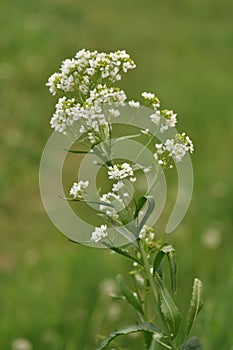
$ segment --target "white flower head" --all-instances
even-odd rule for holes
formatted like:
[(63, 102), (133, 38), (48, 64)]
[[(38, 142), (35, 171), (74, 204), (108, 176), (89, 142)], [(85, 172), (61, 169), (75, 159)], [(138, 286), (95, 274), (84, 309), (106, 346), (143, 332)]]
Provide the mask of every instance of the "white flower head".
[(160, 111), (156, 111), (156, 112), (150, 115), (150, 118), (153, 123), (157, 125), (160, 123), (161, 118)]
[(117, 109), (112, 108), (108, 110), (110, 111), (109, 112), (110, 116), (114, 117), (115, 118), (119, 116), (120, 115), (120, 111)]
[(144, 92), (141, 94), (145, 101), (149, 106), (150, 107), (152, 107), (155, 112), (160, 106), (160, 102), (156, 95), (155, 94), (150, 92)]
[(115, 184), (113, 184), (112, 192), (113, 190), (113, 192), (117, 192), (124, 187), (124, 185), (123, 181), (119, 181)]
[(149, 135), (149, 128), (145, 128), (147, 129), (141, 129), (141, 133), (145, 135)]
[(132, 167), (127, 163), (122, 163), (124, 164), (119, 164), (111, 166), (108, 167), (108, 171), (109, 179), (120, 180), (129, 177), (133, 177), (134, 175)]
[(128, 102), (129, 106), (133, 108), (137, 108), (136, 109), (140, 108), (140, 102), (132, 100)]
[(70, 195), (71, 195), (75, 198), (79, 198), (79, 199), (83, 198), (83, 194), (88, 186), (89, 186), (89, 181), (79, 181), (78, 183), (76, 182), (73, 183), (73, 185), (70, 190)]
[(162, 144), (163, 143), (157, 144), (155, 145), (156, 151), (155, 155), (154, 153), (154, 158), (157, 160), (160, 165), (166, 165), (167, 163), (167, 159), (168, 157), (172, 157), (176, 162), (180, 162), (188, 152), (193, 154), (194, 148), (193, 144), (192, 142), (188, 136), (184, 133), (180, 134), (178, 134), (172, 139), (168, 139)]
[(100, 227), (96, 227), (94, 231), (92, 232), (91, 237), (91, 241), (95, 242), (96, 243), (100, 241), (104, 238), (106, 238), (108, 233), (107, 232), (107, 226), (105, 225), (101, 225)]
[(155, 94), (154, 93), (146, 92), (142, 92), (142, 94), (141, 94), (143, 98), (149, 100), (153, 100), (155, 96)]

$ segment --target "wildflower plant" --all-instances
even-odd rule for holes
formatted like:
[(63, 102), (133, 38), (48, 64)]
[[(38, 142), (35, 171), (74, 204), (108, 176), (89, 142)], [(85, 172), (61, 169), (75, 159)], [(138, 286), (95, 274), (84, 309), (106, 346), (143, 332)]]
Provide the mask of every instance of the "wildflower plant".
[[(116, 277), (120, 295), (114, 296), (125, 301), (135, 312), (135, 323), (127, 327), (115, 330), (97, 346), (97, 350), (105, 349), (119, 336), (141, 331), (144, 335), (145, 349), (171, 349), (176, 350), (201, 349), (197, 337), (189, 338), (195, 320), (203, 305), (202, 298), (202, 283), (198, 278), (194, 278), (193, 289), (189, 309), (186, 316), (182, 316), (174, 297), (177, 291), (177, 265), (175, 248), (164, 239), (165, 235), (156, 233), (155, 224), (164, 206), (164, 170), (177, 169), (179, 179), (184, 180), (183, 188), (180, 192), (178, 200), (182, 202), (180, 208), (173, 211), (173, 219), (167, 232), (175, 228), (183, 217), (190, 201), (189, 193), (192, 189), (192, 181), (188, 181), (190, 176), (190, 155), (194, 150), (193, 143), (187, 134), (177, 132), (177, 115), (173, 110), (163, 109), (157, 96), (150, 92), (142, 92), (140, 101), (129, 99), (125, 92), (115, 85), (125, 73), (137, 67), (131, 57), (124, 51), (109, 53), (92, 52), (84, 49), (76, 53), (75, 58), (63, 60), (59, 71), (51, 76), (46, 84), (51, 94), (60, 96), (50, 123), (56, 134), (62, 135), (58, 142), (64, 142), (68, 151), (83, 157), (82, 165), (79, 169), (79, 178), (74, 181), (69, 190), (69, 195), (58, 201), (66, 203), (72, 201), (78, 206), (84, 202), (92, 208), (94, 216), (98, 216), (102, 221), (99, 227), (80, 222), (72, 228), (64, 225), (73, 220), (71, 215), (61, 223), (61, 209), (57, 225), (72, 241), (100, 248), (107, 248), (123, 256), (132, 262), (130, 275), (134, 282), (134, 291), (130, 288), (125, 279), (120, 275)], [(50, 216), (47, 193), (48, 189), (45, 173), (50, 163), (47, 155), (54, 141), (48, 143), (41, 162), (41, 191), (46, 208)], [(96, 189), (96, 177), (102, 168), (102, 182)], [(142, 179), (146, 180), (147, 188), (143, 190)], [(170, 283), (167, 282), (166, 273), (170, 274)], [(107, 182), (109, 191), (103, 191)], [(114, 343), (115, 350), (121, 348)], [(82, 238), (78, 235), (82, 230)], [(167, 261), (168, 269), (164, 267)], [(75, 144), (76, 148), (70, 148)]]

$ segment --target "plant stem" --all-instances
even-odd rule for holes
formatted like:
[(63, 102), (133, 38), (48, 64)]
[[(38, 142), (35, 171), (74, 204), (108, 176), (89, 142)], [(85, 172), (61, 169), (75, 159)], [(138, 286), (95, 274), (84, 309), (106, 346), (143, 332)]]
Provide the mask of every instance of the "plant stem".
[(141, 255), (143, 262), (144, 267), (146, 275), (147, 279), (148, 278), (151, 288), (154, 299), (156, 304), (158, 304), (158, 298), (156, 289), (152, 274), (151, 275), (150, 268), (147, 257), (142, 244), (140, 240), (139, 242), (139, 247)]

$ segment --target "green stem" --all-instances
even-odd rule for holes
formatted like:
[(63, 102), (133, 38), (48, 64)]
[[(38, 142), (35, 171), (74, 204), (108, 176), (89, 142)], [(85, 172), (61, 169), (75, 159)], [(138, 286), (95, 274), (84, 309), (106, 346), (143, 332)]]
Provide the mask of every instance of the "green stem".
[(147, 277), (152, 291), (153, 297), (154, 299), (156, 304), (158, 305), (158, 298), (155, 284), (153, 278), (153, 277), (150, 271), (150, 268), (146, 254), (143, 247), (143, 245), (140, 240), (139, 243), (139, 247), (143, 263), (145, 271), (146, 277)]

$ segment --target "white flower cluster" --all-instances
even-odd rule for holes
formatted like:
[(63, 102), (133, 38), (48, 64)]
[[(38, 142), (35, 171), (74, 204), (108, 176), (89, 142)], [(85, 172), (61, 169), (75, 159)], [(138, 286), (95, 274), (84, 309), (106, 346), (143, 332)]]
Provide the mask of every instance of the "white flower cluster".
[(107, 237), (107, 226), (105, 225), (101, 225), (100, 227), (96, 227), (94, 231), (92, 233), (91, 237), (91, 241), (95, 242), (96, 243), (103, 239), (103, 238)]
[(137, 108), (136, 109), (140, 108), (140, 102), (132, 100), (128, 102), (129, 106), (133, 108)]
[(135, 68), (136, 66), (134, 62), (126, 52), (125, 50), (108, 53), (93, 51), (93, 52), (84, 49), (77, 52), (75, 58), (63, 60), (59, 73), (54, 73), (49, 79), (46, 85), (49, 87), (50, 92), (54, 95), (60, 91), (69, 92), (78, 89), (80, 93), (86, 95), (93, 89), (96, 81), (100, 82), (104, 80), (115, 82), (121, 80), (121, 73), (127, 73), (127, 71)]
[(108, 167), (108, 171), (109, 179), (119, 180), (124, 179), (128, 177), (130, 177), (130, 181), (135, 183), (136, 179), (134, 176), (134, 173), (132, 167), (127, 163), (122, 163), (124, 164), (119, 164), (111, 166)]
[[(108, 121), (107, 123), (106, 117), (102, 110), (101, 105), (104, 103), (108, 103), (110, 106), (114, 104), (114, 106), (123, 106), (127, 97), (123, 90), (116, 88), (110, 87), (109, 89), (105, 84), (104, 86), (99, 84), (95, 89), (90, 92), (90, 97), (86, 99), (85, 103), (82, 105), (73, 98), (69, 99), (65, 96), (59, 99), (56, 105), (56, 110), (50, 122), (52, 128), (53, 128), (57, 131), (65, 133), (65, 129), (76, 121), (80, 121), (80, 132), (84, 132), (90, 130), (93, 136), (97, 136), (98, 137), (103, 128), (108, 126)], [(118, 110), (110, 108), (108, 112), (116, 117), (120, 114)]]
[(117, 212), (123, 209), (123, 201), (121, 197), (115, 193), (113, 192), (109, 192), (105, 194), (104, 194), (100, 197), (100, 201), (104, 203), (99, 206), (99, 208), (100, 210), (105, 212), (106, 216), (111, 218), (118, 219), (119, 216)]
[(147, 105), (155, 111), (150, 115), (151, 122), (159, 126), (159, 130), (162, 134), (165, 131), (170, 127), (175, 127), (175, 126), (177, 122), (177, 114), (176, 114), (171, 110), (160, 110), (160, 103), (159, 99), (155, 96), (155, 94), (148, 92), (143, 92), (142, 95)]
[(166, 166), (170, 157), (172, 157), (176, 162), (180, 162), (187, 153), (193, 153), (194, 149), (193, 143), (192, 142), (188, 136), (184, 133), (180, 134), (177, 134), (174, 139), (168, 139), (162, 144), (163, 143), (157, 144), (155, 145), (156, 151), (154, 155), (155, 159), (158, 160), (158, 163), (163, 166)]
[(147, 105), (156, 111), (160, 106), (160, 102), (158, 98), (156, 97), (154, 93), (148, 92), (144, 92), (141, 94)]
[(89, 181), (79, 181), (78, 183), (74, 182), (73, 185), (70, 190), (70, 195), (71, 195), (75, 198), (83, 199), (81, 198), (83, 198), (83, 194), (88, 186), (89, 186)]
[(146, 243), (149, 243), (154, 240), (155, 234), (152, 228), (146, 225), (144, 225), (141, 230), (139, 234), (139, 238), (142, 239), (144, 239)]
[(123, 198), (129, 197), (129, 193), (123, 180), (127, 178), (132, 182), (136, 181), (132, 167), (127, 163), (123, 163), (115, 165), (111, 166), (108, 166), (108, 175), (109, 179), (118, 181), (112, 185), (112, 191), (102, 195), (100, 199), (102, 203), (99, 207), (100, 211), (104, 211), (108, 218), (117, 219), (119, 218), (118, 212), (124, 209), (124, 203)]
[(177, 114), (176, 114), (171, 110), (157, 110), (152, 114), (150, 116), (151, 121), (157, 125), (159, 125), (159, 130), (162, 134), (163, 133), (170, 127), (175, 127), (175, 126), (177, 122)]
[[(66, 128), (73, 124), (74, 121), (80, 121), (80, 132), (89, 131), (88, 137), (92, 144), (101, 140), (100, 133), (107, 139), (106, 129), (108, 125), (106, 118), (102, 110), (101, 106), (105, 103), (116, 106), (124, 106), (127, 97), (124, 91), (116, 87), (108, 87), (107, 82), (112, 83), (121, 79), (121, 73), (126, 73), (127, 71), (136, 67), (135, 63), (125, 51), (117, 51), (114, 53), (99, 53), (96, 51), (82, 50), (76, 53), (75, 58), (64, 60), (59, 71), (53, 74), (48, 80), (47, 84), (50, 92), (54, 95), (58, 92), (72, 93), (73, 98), (61, 97), (56, 105), (56, 110), (50, 122), (52, 128), (59, 132), (66, 133)], [(116, 117), (120, 114), (117, 109), (109, 108), (109, 114)], [(135, 106), (139, 106), (135, 101)]]

